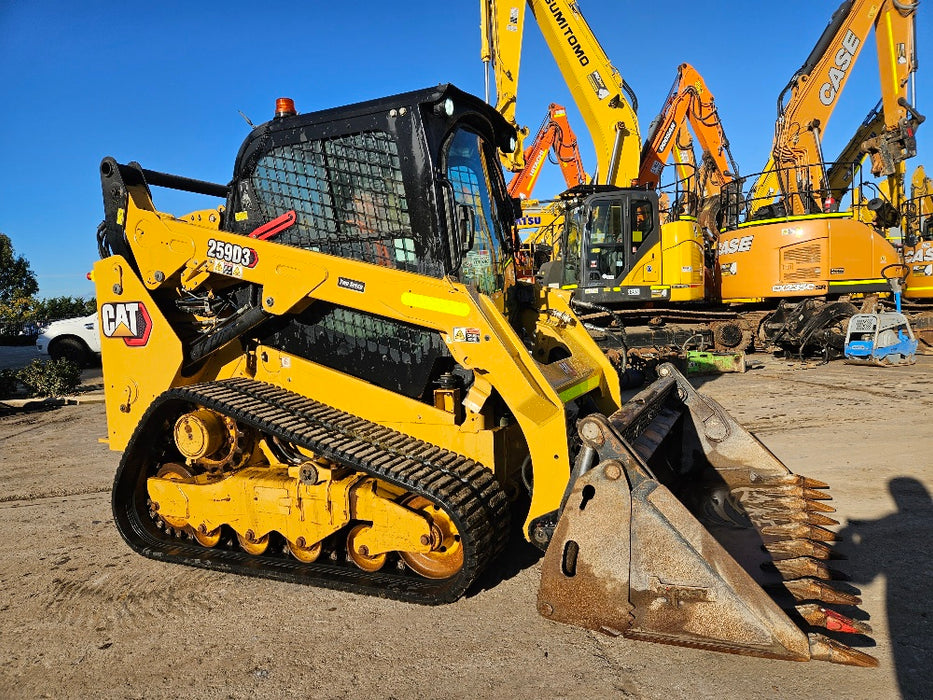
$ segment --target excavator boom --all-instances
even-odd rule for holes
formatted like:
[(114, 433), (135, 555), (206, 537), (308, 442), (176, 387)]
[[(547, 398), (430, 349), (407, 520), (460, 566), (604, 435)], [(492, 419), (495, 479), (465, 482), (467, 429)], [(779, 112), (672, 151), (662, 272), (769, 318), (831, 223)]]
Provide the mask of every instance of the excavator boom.
[(917, 67), (915, 32), (916, 1), (886, 0), (845, 0), (834, 13), (808, 58), (792, 77), (778, 98), (778, 114), (771, 157), (751, 190), (753, 212), (771, 202), (774, 196), (784, 194), (793, 213), (808, 213), (806, 198), (811, 194), (821, 201), (825, 178), (821, 139), (870, 32), (875, 32), (884, 120), (884, 130), (880, 135), (865, 142), (865, 149), (872, 154), (873, 174), (903, 179), (903, 172), (898, 172), (897, 163), (915, 154), (916, 148), (913, 133), (922, 119), (911, 106), (911, 79)]
[(583, 165), (576, 136), (570, 127), (564, 106), (551, 103), (547, 115), (530, 146), (524, 152), (525, 167), (513, 175), (507, 187), (511, 196), (526, 200), (530, 198), (549, 150), (553, 150), (555, 157), (568, 188), (583, 184), (587, 178)]
[(738, 173), (712, 94), (700, 74), (690, 64), (684, 63), (679, 66), (673, 86), (660, 112), (651, 125), (648, 136), (642, 149), (638, 185), (654, 188), (658, 187), (665, 164), (677, 145), (677, 131), (688, 122), (705, 154), (713, 163), (721, 184), (731, 181)]

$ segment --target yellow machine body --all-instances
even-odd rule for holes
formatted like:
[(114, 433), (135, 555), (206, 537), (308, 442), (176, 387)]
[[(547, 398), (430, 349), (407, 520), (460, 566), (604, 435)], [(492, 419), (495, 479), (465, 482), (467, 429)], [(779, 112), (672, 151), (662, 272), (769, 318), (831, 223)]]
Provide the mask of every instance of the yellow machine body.
[[(818, 560), (829, 557), (825, 485), (794, 474), (671, 366), (660, 367), (661, 380), (623, 404), (620, 376), (571, 308), (571, 291), (517, 281), (508, 244), (514, 213), (497, 160), (515, 135), (495, 109), (452, 86), (445, 85), (302, 116), (287, 109), (253, 131), (240, 149), (231, 186), (205, 183), (104, 159), (100, 169), (106, 219), (97, 233), (102, 259), (95, 265), (110, 448), (123, 452), (111, 499), (116, 527), (133, 550), (158, 560), (432, 605), (459, 599), (507, 546), (513, 514), (529, 541), (545, 551), (538, 607), (547, 617), (635, 638), (776, 658), (874, 665), (873, 657), (804, 628), (778, 606), (806, 600), (807, 623), (847, 632), (865, 631), (862, 624), (813, 602), (858, 602), (829, 585), (830, 571)], [(636, 293), (693, 293), (703, 261), (695, 225), (678, 221), (671, 239), (652, 231), (628, 280)], [(177, 218), (154, 208), (152, 185), (226, 197), (226, 204)], [(736, 560), (740, 548), (757, 553), (785, 595), (780, 604), (753, 577), (761, 566)], [(745, 540), (715, 539), (702, 523), (726, 520)], [(680, 267), (678, 282), (665, 288), (661, 266)], [(637, 205), (653, 195), (629, 192)]]

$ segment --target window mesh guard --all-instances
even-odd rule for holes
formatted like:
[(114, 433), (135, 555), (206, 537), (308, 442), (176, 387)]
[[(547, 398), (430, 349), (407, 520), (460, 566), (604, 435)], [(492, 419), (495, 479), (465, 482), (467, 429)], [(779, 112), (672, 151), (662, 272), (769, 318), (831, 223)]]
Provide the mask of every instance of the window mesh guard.
[[(370, 132), (285, 145), (272, 149), (259, 160), (250, 179), (263, 219), (267, 222), (293, 209), (296, 213), (296, 223), (275, 237), (274, 242), (384, 266), (439, 277), (444, 273), (416, 247), (396, 144), (386, 133)], [(359, 310), (318, 303), (274, 329), (264, 340), (276, 347), (412, 397), (424, 396), (428, 390), (437, 359), (450, 356), (438, 333)]]
[(276, 242), (398, 269), (438, 276), (438, 270), (421, 269), (429, 263), (422, 261), (413, 236), (408, 203), (396, 144), (386, 133), (374, 131), (280, 146), (271, 150), (258, 161), (251, 179), (264, 220), (269, 221), (293, 209), (296, 213), (296, 223), (277, 237)]

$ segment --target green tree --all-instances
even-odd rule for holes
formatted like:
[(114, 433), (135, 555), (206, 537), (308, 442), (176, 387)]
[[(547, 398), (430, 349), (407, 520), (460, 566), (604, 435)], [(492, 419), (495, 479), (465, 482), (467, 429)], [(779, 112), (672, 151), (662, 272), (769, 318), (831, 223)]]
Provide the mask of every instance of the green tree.
[(15, 254), (10, 238), (0, 232), (0, 338), (17, 337), (30, 315), (32, 307), (32, 297), (38, 290), (38, 283), (26, 259)]
[(31, 319), (41, 323), (53, 320), (83, 316), (96, 312), (96, 302), (93, 298), (87, 299), (80, 297), (60, 296), (34, 300), (32, 307)]
[(4, 234), (0, 233), (0, 303), (9, 303), (19, 299), (28, 299), (38, 292), (39, 287), (35, 275), (32, 271), (27, 260), (21, 256), (16, 256), (10, 238)]

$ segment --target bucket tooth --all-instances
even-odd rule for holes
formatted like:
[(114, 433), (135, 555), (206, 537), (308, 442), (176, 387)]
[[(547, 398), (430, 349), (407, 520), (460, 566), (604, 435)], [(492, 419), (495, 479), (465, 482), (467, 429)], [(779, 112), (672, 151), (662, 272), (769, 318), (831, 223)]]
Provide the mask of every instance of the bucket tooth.
[(803, 503), (801, 508), (807, 512), (836, 513), (836, 509), (823, 501), (807, 499), (801, 499)]
[(803, 511), (771, 512), (764, 518), (775, 523), (802, 523), (822, 527), (839, 525), (838, 521), (822, 514)]
[(777, 569), (785, 580), (804, 578), (810, 577), (825, 580), (830, 580), (834, 578), (833, 573), (821, 560), (805, 556), (777, 561), (764, 565), (768, 567), (773, 567)]
[(826, 491), (795, 485), (787, 485), (785, 486), (768, 486), (761, 489), (763, 494), (773, 497), (795, 497), (809, 500), (818, 501), (832, 500), (832, 496)]
[(861, 599), (856, 595), (840, 591), (824, 581), (812, 578), (802, 578), (798, 579), (785, 581), (783, 585), (797, 601), (821, 601), (825, 603), (856, 606), (861, 603)]
[(808, 635), (810, 646), (811, 658), (841, 664), (865, 667), (878, 667), (878, 661), (875, 657), (847, 646), (818, 633), (812, 633)]
[(760, 477), (752, 481), (758, 486), (762, 486), (799, 487), (805, 489), (819, 489), (824, 490), (829, 489), (829, 484), (819, 480), (792, 473), (788, 473), (778, 476)]
[(830, 513), (835, 512), (835, 508), (821, 500), (812, 500), (797, 496), (775, 496), (767, 494), (749, 494), (740, 497), (741, 504), (748, 510), (758, 510), (766, 512), (776, 511), (780, 512), (789, 511), (796, 511)]
[(834, 533), (818, 526), (800, 522), (785, 523), (765, 526), (760, 529), (762, 535), (775, 537), (781, 539), (811, 539), (822, 542), (833, 542), (838, 540), (838, 536)]
[(829, 484), (823, 481), (799, 475), (795, 475), (799, 480), (800, 485), (808, 489), (829, 489)]
[(784, 559), (807, 556), (823, 560), (844, 558), (830, 547), (820, 542), (808, 539), (793, 539), (770, 542), (763, 545), (772, 556)]
[(815, 603), (796, 606), (795, 610), (812, 626), (821, 627), (834, 632), (868, 635), (872, 633), (872, 629), (867, 623), (853, 619)]

